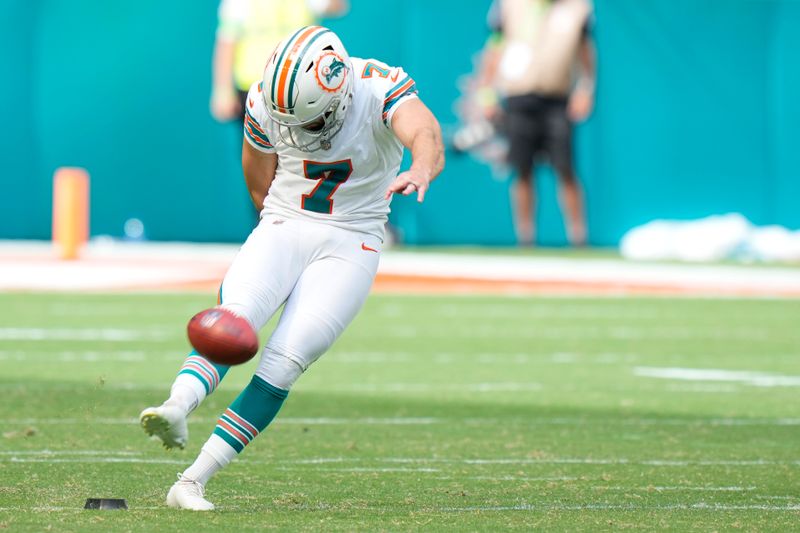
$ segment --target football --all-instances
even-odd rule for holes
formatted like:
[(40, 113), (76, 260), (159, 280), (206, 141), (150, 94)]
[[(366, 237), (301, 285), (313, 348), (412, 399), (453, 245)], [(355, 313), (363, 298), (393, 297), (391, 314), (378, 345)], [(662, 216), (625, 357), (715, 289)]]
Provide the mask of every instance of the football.
[(215, 363), (225, 365), (238, 365), (250, 360), (259, 350), (259, 341), (256, 333), (248, 321), (223, 308), (211, 308), (198, 313), (189, 320), (187, 327), (187, 331), (189, 342), (199, 354)]

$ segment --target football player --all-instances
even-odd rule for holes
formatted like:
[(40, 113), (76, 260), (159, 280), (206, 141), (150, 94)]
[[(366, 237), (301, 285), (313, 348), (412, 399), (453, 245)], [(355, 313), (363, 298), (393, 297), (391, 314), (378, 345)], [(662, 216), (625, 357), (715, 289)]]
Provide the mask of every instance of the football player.
[[(277, 327), (262, 350), (260, 362), (250, 383), (224, 412), (194, 463), (180, 475), (167, 494), (167, 505), (183, 509), (210, 510), (215, 506), (204, 498), (204, 487), (210, 478), (233, 459), (273, 420), (297, 378), (332, 345), (363, 305), (376, 273), (392, 194), (416, 195), (422, 203), (432, 180), (441, 172), (445, 161), (439, 123), (418, 97), (415, 81), (402, 69), (376, 61), (349, 57), (340, 39), (329, 29), (317, 25), (299, 29), (281, 42), (269, 58), (262, 81), (251, 86), (247, 100), (242, 161), (246, 182), (261, 219), (240, 250), (224, 278), (219, 295), (220, 305), (243, 317), (258, 331), (284, 305)], [(145, 409), (139, 418), (146, 433), (158, 437), (166, 448), (184, 447), (188, 434), (185, 418), (218, 386), (228, 369), (192, 352), (180, 370), (166, 403)], [(410, 169), (398, 175), (404, 147), (412, 153)]]

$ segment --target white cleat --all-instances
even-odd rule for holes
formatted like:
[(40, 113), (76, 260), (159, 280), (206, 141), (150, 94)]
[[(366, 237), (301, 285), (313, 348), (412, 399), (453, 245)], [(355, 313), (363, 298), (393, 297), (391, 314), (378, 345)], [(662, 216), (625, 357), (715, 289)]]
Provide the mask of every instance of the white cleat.
[(177, 407), (169, 405), (163, 405), (158, 407), (151, 407), (144, 409), (140, 415), (140, 423), (146, 434), (152, 437), (158, 438), (166, 449), (171, 449), (177, 447), (183, 450), (188, 440), (188, 430), (185, 412)]
[(204, 487), (198, 482), (189, 479), (178, 473), (178, 481), (172, 486), (167, 495), (166, 500), (166, 504), (173, 508), (190, 510), (195, 511), (209, 511), (214, 510), (215, 506), (204, 498)]

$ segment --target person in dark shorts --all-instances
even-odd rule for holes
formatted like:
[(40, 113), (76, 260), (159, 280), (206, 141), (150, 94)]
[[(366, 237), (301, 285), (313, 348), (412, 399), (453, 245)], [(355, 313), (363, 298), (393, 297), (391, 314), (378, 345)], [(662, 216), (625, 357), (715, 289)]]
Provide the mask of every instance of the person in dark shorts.
[(574, 245), (585, 245), (587, 232), (585, 219), (583, 193), (573, 166), (572, 135), (573, 123), (586, 119), (593, 108), (595, 69), (594, 49), (589, 30), (591, 7), (587, 0), (495, 0), (488, 20), (501, 44), (494, 49), (495, 58), (486, 62), (491, 66), (493, 82), (503, 96), (503, 128), (509, 142), (508, 162), (514, 171), (515, 179), (510, 190), (517, 238), (520, 244), (529, 245), (535, 241), (534, 212), (535, 197), (533, 182), (535, 164), (540, 161), (549, 162), (558, 176), (561, 204), (566, 216), (566, 227), (569, 240)]
[(508, 160), (520, 176), (532, 175), (534, 159), (541, 157), (548, 160), (560, 177), (571, 181), (575, 178), (572, 166), (572, 125), (567, 112), (567, 99), (563, 97), (528, 94), (506, 98), (505, 107), (506, 116), (505, 130), (510, 142)]

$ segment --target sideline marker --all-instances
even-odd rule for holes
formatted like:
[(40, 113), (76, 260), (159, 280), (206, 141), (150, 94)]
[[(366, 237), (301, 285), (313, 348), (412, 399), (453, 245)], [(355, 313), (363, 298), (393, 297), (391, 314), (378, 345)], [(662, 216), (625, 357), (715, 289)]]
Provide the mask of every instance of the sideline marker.
[(73, 167), (63, 167), (56, 170), (54, 177), (53, 192), (53, 215), (52, 238), (57, 254), (60, 259), (70, 260), (77, 259), (81, 248), (88, 240), (89, 220), (89, 175), (85, 169)]

